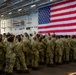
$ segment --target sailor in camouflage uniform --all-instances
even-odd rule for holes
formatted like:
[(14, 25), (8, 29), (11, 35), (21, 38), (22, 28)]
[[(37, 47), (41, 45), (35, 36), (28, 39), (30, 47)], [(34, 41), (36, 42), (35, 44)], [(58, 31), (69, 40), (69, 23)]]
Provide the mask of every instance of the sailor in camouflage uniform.
[(39, 51), (38, 44), (39, 46), (37, 37), (32, 38), (34, 39), (32, 46), (32, 69), (37, 70), (39, 69), (39, 63), (38, 65), (39, 59)]
[(76, 63), (76, 36), (74, 36), (74, 60)]
[(15, 52), (14, 51), (14, 46), (13, 42), (14, 38), (15, 37), (11, 36), (8, 38), (8, 41), (6, 51), (6, 64), (5, 69), (6, 75), (12, 75), (13, 73), (13, 68), (15, 64), (16, 56)]
[(3, 66), (5, 61), (5, 47), (3, 43), (2, 42), (2, 38), (0, 36), (0, 74), (3, 73), (3, 68), (4, 70)]
[(60, 36), (57, 36), (56, 44), (55, 55), (55, 62), (58, 64), (62, 64), (62, 60), (63, 50), (63, 44), (61, 39)]
[(46, 56), (47, 44), (47, 40), (45, 35), (44, 34), (42, 41), (42, 42), (44, 46), (43, 45), (44, 53), (44, 60), (46, 63)]
[(53, 34), (52, 33), (51, 44), (53, 55), (53, 60), (55, 63), (55, 55), (56, 43), (55, 44), (56, 40), (56, 36), (57, 35)]
[[(18, 41), (17, 43), (15, 43), (15, 45), (16, 47), (15, 47), (15, 53), (16, 53), (16, 66), (17, 66), (17, 71), (18, 73), (21, 72), (21, 70), (22, 70), (22, 72), (24, 72), (24, 73), (29, 73), (27, 66), (26, 66), (25, 57), (23, 51), (24, 51), (24, 45), (23, 42), (21, 41), (21, 37), (20, 36), (17, 37)], [(21, 69), (21, 65), (22, 65), (23, 68), (23, 70)], [(20, 64), (22, 64), (20, 65)]]
[(51, 41), (51, 37), (49, 37), (47, 44), (46, 57), (46, 62), (48, 67), (51, 66), (49, 67), (54, 67), (53, 56), (52, 45)]
[(63, 41), (63, 48), (64, 46), (63, 53), (63, 62), (68, 63), (69, 63), (69, 59), (70, 47), (70, 42), (69, 41), (71, 40), (68, 40), (68, 36), (66, 35), (65, 35), (62, 41)]
[(44, 48), (45, 50), (44, 46), (45, 47), (42, 41), (43, 37), (40, 37), (39, 40), (39, 47), (38, 45), (39, 49), (39, 62), (40, 64), (44, 64), (45, 63), (44, 58)]
[(26, 58), (26, 63), (28, 67), (31, 67), (31, 41), (29, 39), (29, 35), (28, 34), (24, 36), (26, 36), (26, 40), (25, 38), (23, 42), (25, 48), (24, 50), (25, 60)]
[(74, 36), (71, 36), (70, 39), (70, 61), (74, 61), (75, 54), (73, 53), (76, 53), (75, 50), (76, 47), (75, 42)]

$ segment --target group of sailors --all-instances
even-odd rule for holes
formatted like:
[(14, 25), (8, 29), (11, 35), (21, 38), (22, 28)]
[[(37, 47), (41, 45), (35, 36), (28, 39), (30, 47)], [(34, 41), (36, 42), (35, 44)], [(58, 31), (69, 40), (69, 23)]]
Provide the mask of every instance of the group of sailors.
[(39, 65), (44, 65), (44, 64), (48, 66), (49, 67), (55, 67), (56, 65), (60, 65), (65, 63), (69, 64), (71, 62), (76, 62), (76, 36), (72, 36), (66, 35), (65, 36), (52, 34), (53, 35), (48, 34), (48, 35), (37, 34), (33, 36), (32, 34), (28, 35), (30, 34), (24, 33), (24, 35), (18, 35), (16, 36), (9, 33), (8, 34), (4, 33), (2, 36), (0, 33), (0, 73), (3, 73), (7, 75), (14, 75), (13, 73), (14, 69), (17, 73), (29, 73), (29, 68), (32, 68), (34, 70), (39, 70)]

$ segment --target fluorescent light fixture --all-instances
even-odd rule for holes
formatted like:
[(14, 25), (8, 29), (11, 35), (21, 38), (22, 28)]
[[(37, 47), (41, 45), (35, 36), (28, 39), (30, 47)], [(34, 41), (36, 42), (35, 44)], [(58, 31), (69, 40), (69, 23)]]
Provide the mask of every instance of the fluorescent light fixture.
[(31, 4), (31, 8), (35, 7), (36, 5), (37, 4), (33, 4), (32, 6)]
[(52, 1), (54, 0), (49, 0)]
[(3, 0), (6, 1), (8, 0)]
[(21, 11), (23, 9), (18, 9), (18, 11)]
[(10, 15), (13, 13), (11, 12), (7, 13)]
[(41, 1), (39, 0), (31, 0), (34, 2)]
[(1, 15), (2, 18), (4, 15)]

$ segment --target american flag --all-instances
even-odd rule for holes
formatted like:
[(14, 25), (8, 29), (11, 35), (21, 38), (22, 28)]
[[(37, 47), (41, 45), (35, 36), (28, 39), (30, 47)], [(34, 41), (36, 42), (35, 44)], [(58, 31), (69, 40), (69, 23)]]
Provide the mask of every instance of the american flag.
[(39, 9), (38, 12), (38, 32), (40, 33), (44, 33), (42, 34), (47, 33), (54, 33), (58, 35), (76, 35), (76, 0), (66, 0), (62, 1), (52, 4), (49, 6), (44, 7)]

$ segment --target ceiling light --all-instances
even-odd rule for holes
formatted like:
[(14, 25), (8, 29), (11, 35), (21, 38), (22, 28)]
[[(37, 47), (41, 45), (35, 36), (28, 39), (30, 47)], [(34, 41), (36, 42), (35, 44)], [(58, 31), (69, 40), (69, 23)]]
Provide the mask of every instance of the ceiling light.
[(49, 0), (52, 1), (54, 0)]
[(23, 9), (18, 9), (18, 11), (21, 11)]
[(36, 5), (37, 4), (33, 4), (32, 6), (31, 4), (31, 8), (35, 7)]
[(3, 0), (6, 1), (8, 0)]
[(4, 15), (1, 15), (2, 18)]
[(10, 15), (13, 13), (11, 12), (7, 13)]

